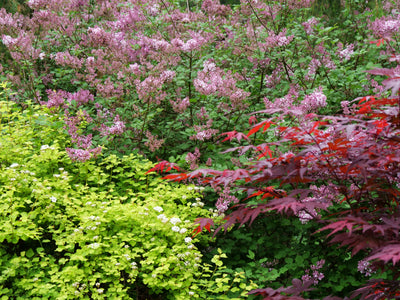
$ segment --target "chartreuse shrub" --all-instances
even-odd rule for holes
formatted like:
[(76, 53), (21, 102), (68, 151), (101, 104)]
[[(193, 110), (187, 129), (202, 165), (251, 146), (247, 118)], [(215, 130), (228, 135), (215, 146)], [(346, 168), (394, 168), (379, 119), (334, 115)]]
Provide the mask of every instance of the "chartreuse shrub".
[(222, 299), (242, 298), (256, 285), (246, 281), (242, 273), (225, 273), (222, 259), (226, 256), (220, 251), (209, 264), (202, 263), (202, 255), (195, 243), (207, 243), (191, 236), (193, 222), (198, 217), (206, 217), (212, 213), (202, 207), (200, 188), (193, 186), (180, 186), (163, 182), (145, 171), (152, 167), (152, 163), (139, 156), (131, 155), (120, 159), (114, 156), (90, 161), (83, 164), (71, 161), (64, 149), (65, 137), (60, 132), (57, 117), (47, 115), (34, 106), (19, 110), (9, 102), (5, 101), (4, 94), (0, 104), (1, 119), (0, 154), (0, 293), (1, 299)]

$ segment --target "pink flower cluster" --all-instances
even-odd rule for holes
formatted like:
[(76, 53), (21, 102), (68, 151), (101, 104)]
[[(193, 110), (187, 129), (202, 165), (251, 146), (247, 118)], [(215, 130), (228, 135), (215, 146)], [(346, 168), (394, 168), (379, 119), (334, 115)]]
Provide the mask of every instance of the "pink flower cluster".
[(314, 285), (317, 285), (319, 281), (320, 281), (324, 278), (324, 274), (323, 273), (319, 271), (323, 266), (325, 264), (325, 260), (324, 259), (320, 259), (315, 265), (312, 265), (310, 269), (305, 270), (305, 272), (306, 274), (302, 276), (302, 280), (305, 281), (312, 281)]
[(208, 60), (203, 63), (203, 70), (197, 73), (197, 77), (194, 81), (194, 85), (197, 91), (204, 95), (216, 95), (229, 98), (233, 109), (243, 109), (247, 107), (247, 104), (243, 101), (250, 96), (250, 92), (246, 92), (241, 89), (236, 87), (236, 80), (232, 74), (230, 70), (226, 72), (216, 66), (212, 60)]
[(197, 133), (189, 138), (192, 140), (196, 140), (203, 141), (211, 139), (213, 136), (219, 132), (220, 131), (216, 129), (212, 129), (213, 120), (209, 118), (209, 116), (206, 111), (204, 107), (202, 107), (199, 113), (196, 114), (197, 118), (201, 121), (199, 122), (205, 122), (205, 124), (199, 125), (194, 125), (193, 127)]
[(47, 90), (48, 100), (47, 102), (43, 101), (42, 104), (45, 104), (49, 108), (55, 107), (56, 108), (66, 108), (73, 103), (78, 107), (89, 102), (94, 101), (94, 96), (87, 90), (80, 90), (74, 93), (70, 93), (62, 90), (53, 91), (51, 90)]
[(293, 39), (294, 37), (293, 35), (289, 36), (286, 36), (286, 29), (284, 29), (284, 30), (277, 34), (276, 34), (272, 31), (268, 31), (268, 37), (266, 38), (264, 43), (259, 43), (260, 48), (264, 50), (262, 51), (267, 51), (272, 48), (280, 47), (288, 45)]
[(219, 193), (219, 197), (216, 203), (216, 207), (219, 213), (221, 214), (228, 210), (229, 206), (231, 203), (235, 203), (235, 204), (239, 202), (239, 199), (231, 194), (230, 187), (226, 187), (223, 191)]
[(305, 112), (314, 112), (318, 110), (319, 108), (326, 107), (327, 103), (327, 101), (326, 103), (327, 97), (323, 94), (321, 85), (320, 87), (316, 89), (310, 94), (305, 96), (303, 101), (302, 101), (300, 106), (303, 110)]
[(188, 97), (186, 97), (182, 99), (176, 99), (178, 100), (174, 101), (171, 99), (170, 98), (170, 103), (173, 109), (176, 113), (182, 113), (190, 106), (190, 102)]
[(197, 169), (198, 167), (198, 161), (201, 155), (201, 154), (198, 148), (196, 146), (194, 153), (188, 152), (186, 156), (186, 162), (190, 165), (190, 169), (193, 170)]
[(135, 80), (136, 89), (138, 94), (139, 99), (140, 99), (146, 103), (148, 102), (158, 104), (160, 104), (162, 100), (166, 98), (166, 93), (162, 91), (163, 84), (167, 83), (172, 81), (175, 76), (175, 72), (167, 70), (162, 72), (159, 76), (155, 76), (151, 75), (147, 77), (144, 81)]
[(298, 87), (294, 85), (291, 85), (291, 86), (286, 96), (285, 96), (281, 98), (276, 98), (273, 103), (267, 98), (264, 98), (264, 102), (265, 106), (267, 109), (272, 108), (277, 108), (285, 110), (291, 108), (296, 100), (298, 99), (299, 95), (298, 91)]
[(349, 60), (354, 53), (354, 44), (347, 45), (347, 47), (345, 48), (343, 48), (343, 44), (342, 43), (338, 43), (338, 46), (337, 55), (344, 60)]
[(160, 148), (164, 142), (164, 139), (158, 139), (158, 136), (156, 135), (152, 135), (150, 131), (146, 131), (146, 134), (145, 134), (148, 140), (145, 142), (145, 146), (148, 147), (151, 152), (154, 152)]
[(66, 148), (66, 151), (72, 161), (75, 161), (84, 162), (91, 159), (91, 158), (95, 158), (99, 155), (100, 155), (102, 148), (100, 147), (95, 147), (97, 148), (89, 149), (82, 149)]
[(33, 47), (34, 36), (30, 33), (20, 30), (19, 35), (15, 38), (8, 35), (2, 35), (2, 41), (4, 45), (8, 48), (13, 59), (18, 62), (22, 60), (35, 60), (39, 58), (42, 51)]
[(310, 34), (314, 33), (314, 27), (320, 22), (314, 17), (311, 18), (305, 22), (302, 23), (303, 26), (305, 31), (308, 35), (312, 35)]
[(386, 16), (379, 18), (374, 21), (370, 23), (370, 28), (377, 37), (388, 39), (391, 39), (392, 36), (400, 31), (400, 18), (398, 14), (397, 16), (399, 17), (395, 18), (393, 16), (387, 17)]
[(357, 267), (359, 272), (365, 275), (366, 276), (371, 276), (372, 274), (376, 272), (371, 266), (370, 262), (365, 260), (362, 260), (358, 262), (358, 266)]
[(336, 69), (336, 67), (335, 63), (331, 60), (331, 56), (327, 51), (324, 46), (321, 42), (315, 49), (315, 54), (313, 55), (308, 67), (308, 74), (305, 75), (305, 79), (308, 80), (312, 80), (318, 69), (318, 68), (323, 66), (327, 71)]
[(113, 125), (109, 126), (105, 125), (106, 124), (101, 124), (100, 130), (99, 130), (102, 136), (121, 135), (125, 130), (125, 124), (124, 122), (120, 120), (120, 116), (118, 115), (116, 115), (113, 120)]

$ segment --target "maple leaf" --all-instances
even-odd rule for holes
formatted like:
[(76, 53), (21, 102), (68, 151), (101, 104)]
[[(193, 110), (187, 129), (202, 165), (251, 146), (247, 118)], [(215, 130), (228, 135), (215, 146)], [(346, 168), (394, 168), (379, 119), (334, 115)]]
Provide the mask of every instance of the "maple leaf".
[(376, 44), (377, 47), (379, 47), (379, 46), (384, 44), (385, 40), (386, 39), (381, 38), (381, 39), (375, 41), (371, 41), (368, 43), (372, 44)]
[(271, 124), (274, 124), (268, 120), (265, 120), (257, 124), (251, 129), (247, 135), (247, 137), (248, 137), (257, 132), (263, 127), (263, 132), (264, 132), (269, 128)]
[(245, 135), (245, 134), (235, 131), (229, 131), (231, 132), (226, 132), (219, 135), (221, 136), (226, 135), (225, 139), (222, 140), (222, 142), (224, 142), (228, 140), (231, 141), (235, 138), (240, 142), (242, 139), (249, 140), (248, 136)]
[(170, 174), (163, 177), (162, 179), (165, 179), (175, 181), (182, 181), (187, 179), (190, 177), (186, 174), (184, 173), (180, 173), (178, 174)]
[(398, 67), (390, 69), (384, 68), (379, 68), (371, 70), (365, 71), (368, 73), (375, 75), (382, 75), (387, 76), (390, 78), (385, 80), (382, 83), (385, 87), (384, 91), (391, 89), (392, 91), (391, 97), (395, 97), (398, 92), (400, 88), (400, 66), (396, 66)]
[(387, 79), (383, 81), (382, 82), (382, 83), (385, 87), (384, 91), (391, 89), (392, 91), (391, 97), (395, 98), (400, 88), (400, 77), (394, 77), (392, 78)]
[(389, 244), (375, 251), (376, 253), (368, 257), (367, 260), (371, 260), (378, 259), (384, 261), (385, 263), (390, 261), (391, 259), (394, 265), (398, 262), (400, 261), (400, 244)]
[(197, 222), (194, 222), (200, 225), (194, 229), (193, 232), (192, 236), (193, 238), (197, 235), (202, 232), (204, 228), (210, 233), (211, 233), (211, 226), (214, 226), (214, 222), (213, 219), (209, 218), (199, 218), (195, 220)]
[(168, 162), (168, 161), (165, 160), (158, 163), (152, 168), (145, 173), (146, 175), (150, 173), (151, 172), (159, 172), (157, 173), (167, 172), (173, 169), (180, 172), (184, 171), (184, 170), (180, 168), (177, 164)]

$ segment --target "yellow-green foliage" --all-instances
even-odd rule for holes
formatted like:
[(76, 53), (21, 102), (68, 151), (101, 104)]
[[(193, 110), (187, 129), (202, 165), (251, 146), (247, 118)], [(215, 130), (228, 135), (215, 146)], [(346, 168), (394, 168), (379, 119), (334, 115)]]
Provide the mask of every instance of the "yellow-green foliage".
[(254, 284), (247, 282), (242, 274), (224, 274), (223, 252), (214, 257), (212, 266), (202, 262), (202, 256), (195, 244), (199, 239), (190, 240), (194, 220), (199, 217), (209, 217), (211, 213), (202, 207), (200, 188), (193, 186), (177, 186), (158, 179), (155, 174), (144, 174), (154, 164), (138, 156), (132, 155), (121, 158), (111, 156), (82, 164), (71, 161), (64, 150), (65, 139), (60, 119), (46, 115), (40, 108), (31, 105), (25, 109), (18, 109), (10, 102), (6, 101), (6, 86), (3, 85), (3, 99), (0, 103), (0, 272), (0, 299), (134, 299), (158, 293), (162, 299), (231, 299), (244, 297), (249, 290), (255, 288)]

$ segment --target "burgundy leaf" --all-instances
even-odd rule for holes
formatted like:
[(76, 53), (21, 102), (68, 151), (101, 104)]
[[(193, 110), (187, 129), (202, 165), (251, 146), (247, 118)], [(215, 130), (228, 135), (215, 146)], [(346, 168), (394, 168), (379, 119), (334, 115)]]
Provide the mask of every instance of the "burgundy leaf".
[(367, 259), (370, 260), (378, 259), (384, 261), (385, 263), (391, 261), (392, 261), (394, 265), (399, 261), (400, 261), (400, 245), (399, 243), (397, 244), (392, 244), (385, 246), (378, 250), (375, 254), (368, 257)]

